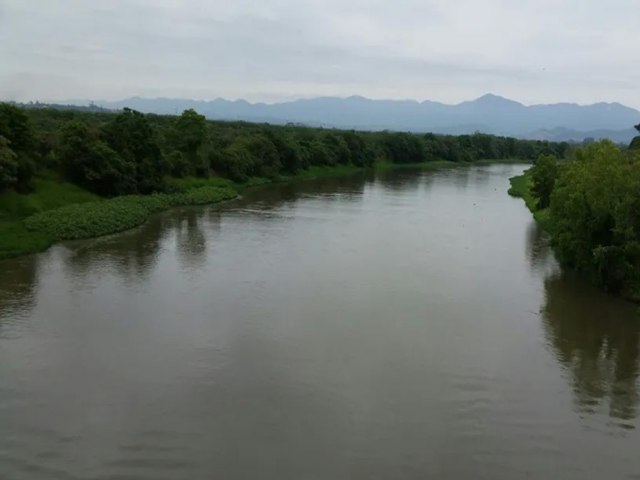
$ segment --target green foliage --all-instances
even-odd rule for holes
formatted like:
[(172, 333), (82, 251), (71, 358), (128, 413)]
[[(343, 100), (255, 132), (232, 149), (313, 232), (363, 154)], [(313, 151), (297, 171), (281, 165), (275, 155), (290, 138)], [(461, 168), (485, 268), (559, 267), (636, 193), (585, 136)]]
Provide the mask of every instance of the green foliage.
[[(625, 152), (609, 141), (591, 142), (586, 147), (576, 150), (572, 158), (566, 165), (558, 166), (553, 158), (541, 158), (536, 166), (522, 176), (511, 179), (512, 187), (509, 193), (523, 197), (536, 218), (551, 235), (553, 244), (562, 264), (576, 270), (604, 289), (640, 301), (640, 155), (635, 152)], [(535, 197), (542, 189), (546, 193), (553, 182), (549, 208), (542, 208), (545, 203), (536, 201)], [(536, 174), (544, 187), (536, 190)]]
[(184, 153), (191, 153), (195, 154), (204, 143), (206, 134), (206, 121), (205, 117), (199, 114), (192, 109), (184, 111), (180, 117), (175, 121), (174, 130), (175, 139), (174, 144), (176, 149)]
[(204, 186), (184, 193), (123, 196), (109, 200), (105, 200), (82, 204), (73, 204), (47, 212), (35, 214), (27, 218), (24, 223), (27, 229), (46, 235), (55, 241), (87, 238), (120, 232), (138, 226), (145, 222), (150, 215), (176, 206), (210, 204), (233, 198), (238, 194), (233, 189)]
[(534, 166), (531, 170), (531, 178), (532, 180), (531, 191), (533, 195), (537, 200), (538, 204), (538, 208), (542, 209), (546, 208), (550, 205), (551, 197), (558, 175), (558, 162), (556, 157), (552, 155), (542, 155), (536, 162)]
[(31, 189), (31, 182), (35, 168), (33, 160), (36, 145), (29, 119), (23, 110), (13, 105), (0, 103), (0, 135), (3, 139), (0, 145), (0, 190), (11, 188), (21, 191), (25, 191)]
[(294, 174), (305, 166), (304, 164), (300, 145), (297, 144), (294, 138), (290, 135), (285, 136), (276, 134), (275, 130), (269, 129), (265, 129), (264, 134), (273, 144), (277, 151), (284, 172), (290, 174)]
[(425, 151), (419, 137), (408, 133), (387, 133), (383, 141), (387, 157), (392, 163), (420, 163), (426, 160)]
[(202, 151), (205, 144), (207, 133), (207, 125), (205, 117), (199, 114), (192, 109), (184, 111), (181, 116), (177, 118), (169, 135), (172, 145), (175, 149), (170, 155), (169, 161), (173, 174), (179, 176), (193, 175), (206, 176), (209, 174), (209, 158)]
[(613, 292), (622, 292), (630, 295), (640, 293), (640, 161), (637, 156), (630, 156), (608, 141), (592, 144), (576, 152), (573, 160), (559, 178), (552, 196), (550, 211), (554, 241), (563, 262), (592, 278), (595, 283)]
[(14, 151), (22, 153), (29, 153), (32, 149), (34, 145), (34, 138), (28, 116), (23, 110), (16, 106), (4, 103), (0, 103), (0, 135), (8, 139)]
[(60, 162), (67, 178), (89, 190), (103, 196), (111, 196), (136, 192), (135, 178), (136, 166), (133, 162), (127, 161), (106, 144), (99, 139), (97, 132), (91, 132), (87, 124), (76, 120), (63, 125), (60, 137), (61, 145), (57, 153)]
[(155, 137), (154, 130), (145, 115), (139, 112), (126, 108), (123, 112), (116, 115), (103, 129), (103, 134), (109, 147), (117, 153), (127, 163), (135, 166), (135, 172), (134, 176), (137, 193), (149, 193), (162, 190), (164, 185), (163, 181), (164, 175), (168, 170), (168, 166), (163, 161), (161, 151)]
[(28, 145), (30, 153), (25, 156), (15, 149), (13, 137), (4, 135), (18, 157), (19, 171), (15, 188), (24, 190), (27, 185), (20, 181), (33, 173), (33, 158), (40, 170), (55, 168), (73, 182), (103, 196), (141, 193), (164, 192), (170, 187), (163, 181), (167, 176), (207, 178), (213, 174), (225, 177), (239, 183), (245, 183), (254, 177), (277, 179), (280, 175), (289, 176), (312, 167), (346, 165), (369, 167), (384, 161), (397, 165), (420, 164), (439, 161), (468, 162), (491, 158), (532, 160), (543, 154), (565, 157), (569, 144), (521, 140), (482, 134), (455, 136), (382, 132), (363, 132), (293, 126), (262, 125), (238, 122), (210, 122), (193, 110), (187, 110), (179, 116), (147, 115), (128, 109), (119, 113), (31, 108), (23, 111), (15, 106), (4, 106), (6, 130), (11, 131), (21, 145)]
[(50, 246), (53, 240), (46, 234), (28, 231), (24, 225), (23, 220), (26, 216), (56, 208), (71, 203), (79, 203), (98, 200), (97, 197), (74, 185), (63, 182), (56, 178), (37, 178), (34, 182), (34, 192), (27, 194), (21, 194), (11, 190), (0, 193), (0, 259), (31, 253), (43, 250)]
[(9, 141), (0, 135), (0, 192), (16, 186), (18, 179), (18, 172), (19, 166), (16, 153), (9, 147)]

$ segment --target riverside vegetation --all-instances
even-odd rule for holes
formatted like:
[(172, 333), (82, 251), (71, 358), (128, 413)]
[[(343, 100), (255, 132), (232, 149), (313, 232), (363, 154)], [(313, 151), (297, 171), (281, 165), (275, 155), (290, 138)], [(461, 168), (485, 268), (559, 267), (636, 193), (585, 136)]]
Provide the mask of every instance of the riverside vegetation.
[(473, 162), (485, 159), (510, 159), (533, 160), (544, 154), (565, 157), (570, 144), (515, 139), (481, 134), (454, 136), (397, 132), (359, 132), (289, 125), (283, 126), (237, 122), (209, 121), (191, 109), (178, 116), (145, 115), (130, 109), (117, 112), (94, 111), (90, 109), (26, 108), (10, 104), (0, 104), (0, 259), (41, 250), (59, 240), (85, 238), (117, 232), (140, 225), (152, 214), (175, 206), (213, 203), (233, 198), (246, 186), (297, 178), (349, 173), (365, 168), (394, 165), (435, 166)]
[[(603, 141), (575, 150), (569, 160), (563, 162), (554, 156), (542, 155), (524, 175), (512, 178), (510, 194), (522, 197), (544, 229), (549, 233), (559, 259), (562, 264), (575, 270), (609, 292), (622, 295), (636, 302), (640, 301), (640, 137), (636, 137), (628, 149), (623, 149), (608, 141)], [(640, 131), (640, 125), (635, 127)]]

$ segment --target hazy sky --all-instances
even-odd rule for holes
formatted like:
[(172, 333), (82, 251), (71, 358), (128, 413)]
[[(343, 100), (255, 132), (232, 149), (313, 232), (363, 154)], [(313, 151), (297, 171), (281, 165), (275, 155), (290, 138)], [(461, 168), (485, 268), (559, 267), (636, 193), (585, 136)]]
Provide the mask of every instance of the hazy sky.
[(407, 98), (458, 102), (492, 92), (527, 103), (618, 101), (640, 109), (640, 0), (233, 0), (0, 0), (0, 98), (21, 100), (52, 99), (115, 99), (136, 95), (211, 99), (219, 97), (269, 101), (323, 95), (347, 96), (357, 94), (374, 98)]

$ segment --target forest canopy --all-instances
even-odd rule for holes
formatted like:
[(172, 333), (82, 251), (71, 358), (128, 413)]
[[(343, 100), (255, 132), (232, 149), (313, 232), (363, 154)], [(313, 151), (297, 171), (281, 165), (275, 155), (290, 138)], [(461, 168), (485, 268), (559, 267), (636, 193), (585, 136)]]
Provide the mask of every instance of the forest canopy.
[(275, 178), (294, 174), (311, 167), (347, 165), (370, 167), (376, 162), (410, 164), (443, 160), (453, 162), (471, 162), (482, 159), (513, 159), (534, 160), (543, 154), (564, 157), (570, 149), (569, 144), (501, 137), (478, 133), (470, 135), (452, 136), (398, 132), (361, 132), (287, 125), (283, 126), (237, 122), (209, 121), (193, 110), (187, 110), (179, 116), (148, 115), (129, 109), (117, 112), (98, 112), (41, 108), (22, 109), (16, 105), (0, 104), (0, 190), (28, 191), (32, 186), (33, 176), (40, 172), (54, 172), (71, 182), (101, 196), (163, 192), (170, 188), (165, 179), (172, 177), (199, 177), (220, 176), (243, 183), (254, 177)]

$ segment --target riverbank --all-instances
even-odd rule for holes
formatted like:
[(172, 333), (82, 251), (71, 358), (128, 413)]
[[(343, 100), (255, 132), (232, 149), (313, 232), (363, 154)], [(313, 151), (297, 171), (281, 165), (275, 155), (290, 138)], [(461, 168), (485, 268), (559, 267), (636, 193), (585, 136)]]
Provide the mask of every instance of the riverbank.
[(537, 205), (537, 201), (533, 196), (531, 192), (532, 181), (531, 170), (526, 170), (523, 174), (510, 178), (510, 189), (508, 190), (508, 194), (513, 197), (520, 198), (524, 201), (527, 207), (531, 212), (534, 218), (545, 231), (549, 232), (549, 214), (548, 209), (538, 209)]
[(174, 193), (162, 193), (150, 195), (131, 195), (105, 199), (53, 176), (35, 179), (35, 191), (26, 195), (8, 191), (0, 195), (0, 260), (43, 251), (60, 241), (92, 238), (122, 232), (141, 225), (152, 215), (178, 206), (215, 204), (235, 198), (249, 188), (275, 183), (282, 183), (328, 177), (352, 175), (366, 171), (381, 171), (399, 169), (431, 170), (497, 163), (516, 163), (510, 160), (486, 160), (471, 163), (436, 161), (413, 164), (395, 164), (378, 161), (373, 167), (365, 168), (347, 165), (312, 167), (290, 176), (282, 176), (272, 179), (255, 177), (243, 183), (236, 183), (221, 177), (198, 178), (194, 177), (168, 179), (167, 184)]

